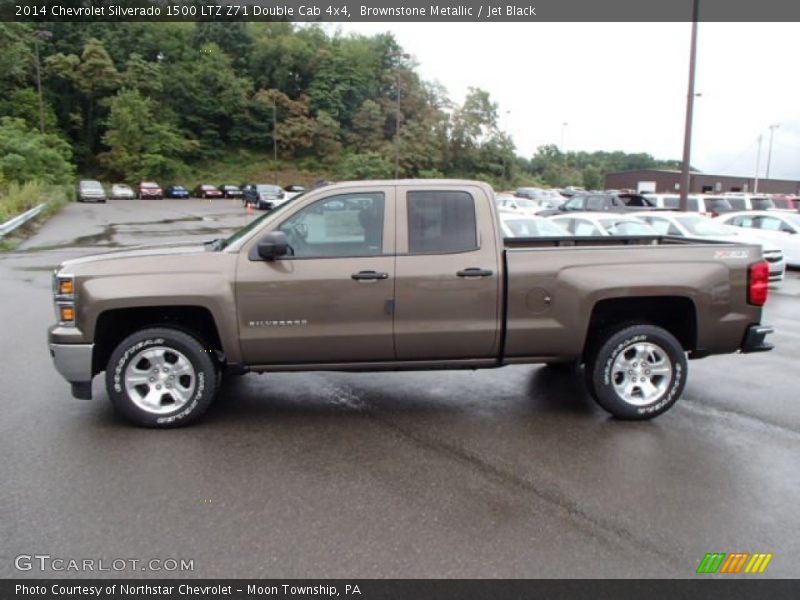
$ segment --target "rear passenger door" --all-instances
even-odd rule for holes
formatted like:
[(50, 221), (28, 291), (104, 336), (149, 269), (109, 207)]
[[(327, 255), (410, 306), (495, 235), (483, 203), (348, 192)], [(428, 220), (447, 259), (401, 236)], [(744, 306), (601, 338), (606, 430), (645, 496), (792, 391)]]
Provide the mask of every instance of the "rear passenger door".
[(397, 360), (439, 360), (496, 357), (499, 352), (499, 328), (501, 285), (497, 235), (492, 214), (484, 192), (479, 186), (401, 186), (397, 188), (396, 220), (397, 224), (397, 252), (395, 268), (395, 350)]

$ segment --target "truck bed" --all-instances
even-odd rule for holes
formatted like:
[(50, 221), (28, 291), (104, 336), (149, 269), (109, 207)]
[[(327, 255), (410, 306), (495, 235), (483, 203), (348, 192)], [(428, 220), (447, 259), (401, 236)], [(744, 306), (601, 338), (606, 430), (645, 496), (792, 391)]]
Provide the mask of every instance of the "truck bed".
[(506, 279), (504, 357), (508, 362), (525, 362), (532, 357), (558, 358), (579, 355), (597, 312), (609, 308), (620, 318), (646, 304), (653, 320), (674, 319), (697, 333), (688, 345), (704, 353), (734, 352), (740, 345), (747, 325), (757, 321), (756, 310), (747, 304), (746, 292), (749, 265), (761, 259), (761, 249), (755, 245), (700, 241), (688, 238), (665, 236), (615, 237), (504, 238), (503, 262)]

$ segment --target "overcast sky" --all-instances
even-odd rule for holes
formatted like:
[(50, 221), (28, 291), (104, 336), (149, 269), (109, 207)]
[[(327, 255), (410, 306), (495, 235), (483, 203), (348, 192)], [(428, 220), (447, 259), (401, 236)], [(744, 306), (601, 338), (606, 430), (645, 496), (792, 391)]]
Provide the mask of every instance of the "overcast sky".
[[(500, 123), (511, 134), (520, 154), (530, 156), (541, 143), (561, 144), (562, 128), (566, 150), (646, 152), (663, 159), (681, 159), (688, 75), (690, 23), (351, 23), (327, 25), (333, 30), (370, 34), (388, 31), (412, 54), (424, 79), (439, 81), (447, 88), (453, 100), (461, 102), (469, 86), (485, 88), (499, 105)], [(754, 24), (700, 23), (698, 31), (698, 59), (695, 109), (692, 165), (708, 173), (754, 175), (759, 134), (764, 134), (760, 175), (765, 176), (770, 125), (776, 123), (770, 177), (800, 179), (800, 23)]]

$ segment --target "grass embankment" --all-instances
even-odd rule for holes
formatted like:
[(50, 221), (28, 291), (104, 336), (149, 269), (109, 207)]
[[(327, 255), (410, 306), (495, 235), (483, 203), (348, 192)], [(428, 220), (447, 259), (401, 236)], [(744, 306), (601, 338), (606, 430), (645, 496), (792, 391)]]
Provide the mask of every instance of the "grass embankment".
[[(46, 203), (45, 209), (33, 220), (41, 222), (62, 208), (70, 199), (71, 188), (64, 186), (49, 185), (33, 182), (22, 184), (10, 184), (0, 188), (0, 224), (44, 202)], [(13, 249), (21, 240), (29, 229), (33, 221), (32, 221), (0, 239), (0, 251)]]
[[(309, 186), (320, 180), (337, 180), (332, 171), (315, 164), (289, 164), (278, 161), (277, 166), (273, 163), (271, 155), (244, 150), (232, 150), (221, 159), (206, 161), (190, 166), (184, 176), (176, 178), (176, 183), (184, 185), (190, 189), (201, 183), (217, 185), (226, 184), (240, 185), (246, 183), (274, 183), (277, 176), (277, 183), (282, 186), (297, 184)], [(158, 183), (165, 185), (172, 183), (167, 181)]]

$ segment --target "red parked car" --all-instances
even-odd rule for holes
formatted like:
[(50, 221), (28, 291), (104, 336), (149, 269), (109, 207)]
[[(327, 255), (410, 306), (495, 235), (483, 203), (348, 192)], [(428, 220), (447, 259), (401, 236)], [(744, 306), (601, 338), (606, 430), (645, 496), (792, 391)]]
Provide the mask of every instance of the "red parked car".
[(142, 182), (138, 185), (137, 194), (138, 199), (163, 199), (163, 192), (161, 187), (157, 183), (151, 182)]
[(224, 194), (220, 189), (213, 185), (206, 184), (198, 185), (194, 192), (194, 196), (198, 198), (223, 198)]

